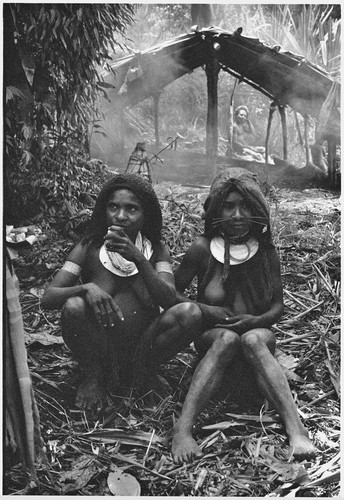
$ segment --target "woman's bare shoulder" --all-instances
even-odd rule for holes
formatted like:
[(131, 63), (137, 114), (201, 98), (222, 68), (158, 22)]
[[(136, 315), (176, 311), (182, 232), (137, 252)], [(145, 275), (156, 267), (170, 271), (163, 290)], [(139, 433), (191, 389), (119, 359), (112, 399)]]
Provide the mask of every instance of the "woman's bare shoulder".
[(209, 252), (210, 247), (210, 243), (209, 239), (202, 235), (197, 238), (192, 244), (188, 250), (188, 253), (192, 253), (196, 255), (201, 255), (208, 254)]
[(158, 261), (166, 261), (170, 262), (170, 255), (169, 250), (167, 246), (164, 242), (160, 241), (160, 242), (153, 246), (153, 250), (154, 258)]
[(81, 264), (86, 259), (90, 244), (82, 244), (80, 241), (73, 249), (68, 256), (66, 260), (74, 262), (78, 264)]
[(187, 250), (184, 255), (183, 262), (184, 266), (187, 265), (192, 266), (196, 266), (197, 270), (201, 265), (203, 268), (203, 263), (208, 261), (210, 249), (210, 244), (208, 239), (203, 236), (200, 236), (195, 240)]

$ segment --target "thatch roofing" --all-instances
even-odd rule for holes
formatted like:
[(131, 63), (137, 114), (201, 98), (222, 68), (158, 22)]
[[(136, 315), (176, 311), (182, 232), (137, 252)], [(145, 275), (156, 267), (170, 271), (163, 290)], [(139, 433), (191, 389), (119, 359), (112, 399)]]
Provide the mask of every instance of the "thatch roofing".
[[(323, 70), (301, 57), (276, 47), (272, 48), (256, 39), (242, 36), (239, 29), (233, 34), (218, 28), (209, 28), (182, 35), (137, 54), (130, 55), (119, 60), (112, 66), (116, 76), (107, 73), (104, 81), (115, 84), (116, 89), (109, 93), (112, 103), (118, 99), (125, 104), (132, 105), (159, 92), (172, 81), (195, 69), (208, 63), (212, 58), (217, 57), (221, 68), (257, 89), (279, 105), (288, 105), (300, 113), (317, 117), (324, 102), (333, 84), (333, 79)], [(129, 69), (136, 67), (140, 64), (142, 75), (130, 81), (126, 78)], [(126, 84), (125, 92), (119, 93), (123, 84)]]

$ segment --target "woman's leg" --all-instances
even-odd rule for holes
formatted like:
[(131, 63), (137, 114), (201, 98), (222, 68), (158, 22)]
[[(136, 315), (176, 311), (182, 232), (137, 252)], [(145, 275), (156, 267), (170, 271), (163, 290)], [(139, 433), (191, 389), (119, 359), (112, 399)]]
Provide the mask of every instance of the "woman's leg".
[(315, 454), (315, 449), (308, 437), (308, 433), (301, 421), (286, 378), (281, 367), (273, 355), (275, 348), (275, 338), (272, 332), (267, 329), (254, 329), (242, 335), (240, 339), (242, 349), (244, 356), (253, 368), (259, 385), (264, 395), (273, 405), (283, 420), (289, 440), (289, 443), (294, 455), (298, 457), (309, 457)]
[(66, 344), (71, 350), (75, 359), (77, 360), (83, 369), (85, 378), (78, 390), (76, 401), (77, 406), (86, 409), (99, 409), (105, 396), (105, 385), (104, 376), (105, 362), (107, 350), (107, 337), (105, 329), (97, 322), (84, 300), (80, 297), (74, 297), (67, 300), (63, 308), (61, 319), (62, 335)]
[(202, 333), (202, 314), (197, 304), (190, 302), (185, 302), (172, 307), (159, 317), (156, 325), (154, 329), (154, 334), (156, 347), (161, 357), (161, 361), (166, 361), (172, 357), (187, 346)]
[(218, 328), (215, 328), (204, 333), (201, 338), (203, 346), (207, 344), (208, 348), (206, 353), (199, 363), (196, 369), (188, 392), (183, 407), (181, 415), (175, 427), (172, 445), (172, 455), (175, 463), (181, 463), (190, 461), (197, 457), (201, 456), (201, 451), (192, 436), (192, 429), (197, 417), (216, 392), (220, 384), (226, 369), (239, 349), (240, 343), (239, 335), (231, 331)]
[(170, 359), (187, 346), (201, 333), (202, 323), (202, 314), (196, 303), (189, 302), (185, 302), (172, 307), (157, 318), (148, 328), (142, 336), (135, 354), (134, 371), (134, 381), (133, 385), (141, 391), (145, 392), (155, 386), (156, 379), (156, 373), (160, 365)]

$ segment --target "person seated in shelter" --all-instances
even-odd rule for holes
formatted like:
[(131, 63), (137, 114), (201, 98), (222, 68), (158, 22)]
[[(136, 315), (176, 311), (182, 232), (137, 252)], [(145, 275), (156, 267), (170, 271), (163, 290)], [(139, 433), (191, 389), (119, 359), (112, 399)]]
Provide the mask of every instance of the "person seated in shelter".
[(234, 114), (233, 133), (232, 146), (234, 153), (248, 158), (252, 160), (261, 162), (265, 161), (264, 154), (265, 148), (260, 146), (256, 146), (257, 138), (257, 133), (252, 123), (249, 118), (249, 112), (247, 106), (241, 105), (235, 109)]
[[(220, 388), (230, 391), (242, 379), (248, 377), (247, 382), (257, 388), (273, 404), (283, 421), (291, 449), (295, 457), (301, 458), (314, 456), (315, 450), (301, 421), (286, 378), (274, 355), (276, 342), (271, 326), (279, 320), (283, 312), (283, 296), (279, 257), (272, 240), (268, 206), (254, 177), (251, 173), (239, 168), (229, 169), (214, 180), (208, 197), (205, 203), (205, 233), (197, 239), (187, 251), (175, 275), (176, 288), (180, 301), (189, 300), (181, 294), (194, 278), (198, 277), (198, 292), (197, 305), (201, 313), (201, 320), (193, 310), (197, 323), (193, 328), (198, 330), (198, 334), (194, 332), (195, 346), (201, 358), (194, 373), (179, 419), (175, 425), (172, 446), (173, 461), (178, 464), (191, 461), (201, 455), (201, 451), (192, 435), (192, 430), (199, 414)], [(168, 312), (178, 311), (178, 304)]]
[[(62, 333), (64, 340), (83, 369), (85, 376), (77, 394), (76, 404), (81, 408), (97, 410), (104, 406), (106, 393), (120, 395), (124, 387), (130, 387), (132, 380), (134, 354), (140, 338), (145, 330), (160, 314), (159, 308), (167, 309), (174, 305), (176, 300), (174, 281), (168, 249), (161, 241), (162, 215), (158, 199), (151, 184), (136, 174), (118, 174), (109, 180), (103, 187), (97, 199), (89, 226), (81, 242), (77, 244), (46, 290), (41, 303), (45, 308), (62, 308)], [(182, 333), (184, 328), (188, 329), (192, 316), (187, 316), (186, 309), (181, 311), (183, 317), (178, 323), (178, 331)], [(178, 313), (172, 317), (178, 319)]]

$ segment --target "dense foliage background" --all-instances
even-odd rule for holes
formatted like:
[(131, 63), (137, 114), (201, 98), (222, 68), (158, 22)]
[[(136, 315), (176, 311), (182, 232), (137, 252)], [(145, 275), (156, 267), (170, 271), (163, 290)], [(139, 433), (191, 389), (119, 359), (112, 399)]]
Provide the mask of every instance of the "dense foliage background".
[(79, 208), (87, 193), (93, 193), (94, 176), (99, 170), (99, 163), (90, 162), (89, 147), (89, 126), (100, 117), (97, 106), (100, 93), (105, 95), (105, 86), (99, 74), (99, 67), (107, 65), (110, 57), (121, 44), (116, 39), (116, 35), (124, 35), (126, 27), (132, 20), (134, 6), (130, 4), (4, 4), (4, 37), (6, 105), (5, 130), (5, 164), (6, 220), (12, 223), (27, 217), (45, 212), (49, 214), (73, 214), (75, 208)]

